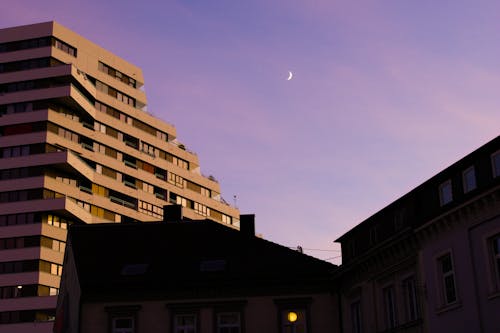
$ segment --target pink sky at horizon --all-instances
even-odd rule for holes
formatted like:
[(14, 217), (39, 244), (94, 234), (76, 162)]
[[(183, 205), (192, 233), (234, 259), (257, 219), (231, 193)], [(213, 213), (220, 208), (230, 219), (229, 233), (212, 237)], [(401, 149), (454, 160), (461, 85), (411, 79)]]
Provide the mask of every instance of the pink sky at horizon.
[[(304, 251), (321, 259), (336, 257), (339, 248), (333, 241), (362, 221), (462, 157), (499, 135), (500, 113), (500, 46), (495, 44), (500, 26), (500, 4), (490, 1), (447, 1), (439, 2), (363, 1), (356, 3), (340, 1), (256, 1), (241, 3), (228, 0), (202, 1), (86, 1), (85, 6), (73, 1), (19, 0), (0, 10), (0, 28), (55, 20), (143, 69), (149, 112), (176, 126), (179, 140), (199, 155), (202, 173), (214, 175), (220, 182), (223, 196), (231, 204), (235, 194), (241, 213), (256, 213), (256, 228), (265, 238), (283, 245), (332, 251)], [(291, 81), (286, 80), (289, 70), (295, 73)]]

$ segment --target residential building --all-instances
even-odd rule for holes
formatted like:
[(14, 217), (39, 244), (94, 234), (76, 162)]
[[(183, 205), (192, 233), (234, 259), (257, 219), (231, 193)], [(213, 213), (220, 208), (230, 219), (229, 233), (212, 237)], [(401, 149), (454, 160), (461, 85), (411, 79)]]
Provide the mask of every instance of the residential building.
[(56, 321), (55, 332), (77, 333), (164, 332), (246, 333), (277, 332), (284, 333), (335, 332), (338, 326), (337, 296), (332, 291), (331, 277), (337, 266), (254, 236), (254, 215), (241, 215), (241, 231), (225, 227), (210, 220), (200, 221), (175, 220), (163, 223), (74, 225), (70, 228)]
[(63, 261), (67, 229), (70, 224), (140, 221), (163, 221), (163, 205), (174, 203), (185, 207), (184, 215), (191, 219), (209, 219), (233, 228), (239, 228), (239, 212), (221, 199), (219, 184), (213, 178), (201, 175), (198, 157), (177, 140), (175, 127), (154, 117), (146, 111), (146, 96), (143, 89), (144, 79), (140, 69), (55, 22), (0, 29), (0, 332), (51, 332)]
[(350, 230), (338, 239), (342, 246), (343, 262), (337, 280), (340, 292), (343, 323), (343, 332), (480, 332), (491, 333), (500, 331), (500, 292), (500, 136), (496, 138), (458, 161)]

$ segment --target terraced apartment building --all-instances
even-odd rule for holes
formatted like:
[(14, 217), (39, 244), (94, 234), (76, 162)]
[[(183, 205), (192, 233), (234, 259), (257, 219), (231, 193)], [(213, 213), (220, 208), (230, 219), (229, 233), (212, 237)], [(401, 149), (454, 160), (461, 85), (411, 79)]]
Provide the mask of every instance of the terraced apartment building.
[(140, 69), (55, 22), (0, 29), (0, 332), (51, 332), (62, 267), (68, 225), (74, 223), (93, 223), (159, 221), (163, 219), (163, 206), (173, 203), (182, 205), (185, 219), (211, 219), (232, 228), (239, 229), (239, 211), (223, 201), (217, 181), (201, 174), (197, 156), (177, 141), (175, 127), (154, 117), (146, 111), (146, 96), (143, 89), (144, 79)]

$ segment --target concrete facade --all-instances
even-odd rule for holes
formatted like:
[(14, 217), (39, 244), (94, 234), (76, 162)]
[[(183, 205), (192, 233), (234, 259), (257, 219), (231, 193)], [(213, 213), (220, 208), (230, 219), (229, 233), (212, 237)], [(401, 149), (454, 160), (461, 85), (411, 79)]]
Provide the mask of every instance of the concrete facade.
[(177, 140), (174, 126), (151, 116), (146, 110), (147, 99), (143, 89), (144, 79), (140, 69), (55, 22), (43, 23), (0, 30), (0, 323), (0, 332), (40, 331), (47, 332), (51, 330), (61, 274), (67, 227), (73, 223), (101, 223), (134, 221), (159, 221), (163, 219), (163, 206), (173, 203), (185, 206), (185, 217), (192, 219), (211, 219), (232, 228), (239, 229), (239, 212), (221, 199), (219, 184), (213, 178), (202, 175), (197, 156)]

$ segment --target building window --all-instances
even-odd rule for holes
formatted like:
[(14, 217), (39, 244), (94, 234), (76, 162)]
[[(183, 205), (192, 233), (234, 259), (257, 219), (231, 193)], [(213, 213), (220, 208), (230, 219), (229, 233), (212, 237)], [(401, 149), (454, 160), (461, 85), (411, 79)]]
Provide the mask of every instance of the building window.
[(133, 333), (134, 331), (134, 318), (132, 317), (115, 317), (113, 318), (112, 319), (112, 333)]
[(154, 146), (147, 143), (143, 141), (140, 141), (140, 150), (145, 153), (153, 157), (156, 157), (157, 153), (157, 149)]
[(52, 249), (59, 252), (64, 252), (65, 247), (65, 243), (61, 241), (47, 237), (43, 236), (27, 236), (23, 237), (4, 238), (0, 239), (0, 250), (6, 250), (19, 248), (40, 247), (40, 246)]
[(202, 204), (195, 202), (193, 202), (193, 206), (192, 209), (198, 214), (204, 216), (209, 216), (210, 210), (208, 207)]
[(280, 333), (306, 333), (310, 330), (309, 323), (309, 307), (312, 300), (311, 298), (295, 298), (293, 299), (276, 299), (274, 301), (278, 308), (279, 321)]
[[(169, 201), (174, 204), (180, 205), (187, 208), (188, 206), (188, 200), (172, 192), (170, 192), (169, 197)], [(189, 202), (191, 202), (190, 200)]]
[(11, 62), (5, 63), (0, 64), (0, 73), (9, 72), (19, 71), (50, 67), (57, 66), (63, 64), (63, 63), (56, 59), (52, 58), (39, 58), (33, 59)]
[(19, 146), (7, 147), (3, 148), (2, 153), (2, 157), (5, 158), (14, 157), (25, 156), (30, 155), (30, 146), (28, 145), (22, 145), (24, 146)]
[(281, 328), (280, 333), (307, 333), (307, 319), (306, 310), (302, 308), (288, 308), (286, 309), (282, 309), (280, 313), (281, 313), (280, 317), (281, 321)]
[(138, 149), (139, 147), (139, 140), (136, 138), (127, 134), (123, 134), (123, 142), (127, 145), (133, 148)]
[(24, 285), (4, 286), (0, 287), (0, 299), (17, 298), (24, 297), (47, 296), (53, 296), (58, 294), (58, 289), (52, 287), (41, 285), (33, 284), (31, 285)]
[(185, 187), (185, 180), (181, 176), (174, 174), (176, 173), (169, 172), (168, 175), (168, 182), (178, 187), (183, 188)]
[(99, 61), (98, 65), (98, 69), (103, 72), (128, 85), (135, 88), (136, 86), (136, 80), (117, 70), (112, 67), (105, 64)]
[(127, 186), (132, 188), (137, 189), (137, 182), (135, 178), (125, 174), (123, 174), (122, 177), (122, 182)]
[(158, 167), (154, 167), (154, 172), (155, 176), (159, 179), (165, 180), (167, 177), (167, 171)]
[(167, 196), (167, 192), (166, 190), (159, 187), (154, 186), (154, 192), (153, 192), (157, 198), (164, 200), (166, 200)]
[(174, 316), (174, 333), (196, 333), (197, 331), (197, 318), (196, 314), (177, 314), (175, 315)]
[[(136, 102), (134, 98), (131, 97), (100, 81), (96, 80), (96, 88), (97, 90), (106, 94), (124, 103), (134, 107), (136, 106)], [(126, 120), (126, 122), (131, 124), (132, 122), (132, 118), (130, 118), (130, 122)]]
[(38, 213), (36, 217), (34, 213), (21, 213), (19, 214), (0, 215), (0, 226), (15, 225), (29, 224), (40, 223), (41, 219), (41, 218)]
[(216, 314), (216, 333), (241, 333), (241, 317), (239, 312), (221, 312)]
[(172, 156), (172, 163), (184, 169), (189, 170), (189, 162), (180, 158), (176, 157), (177, 156)]
[(63, 229), (67, 229), (68, 228), (68, 224), (69, 224), (73, 223), (68, 221), (67, 220), (56, 215), (54, 215), (48, 214), (46, 223), (55, 227)]
[(0, 53), (7, 52), (11, 52), (15, 51), (28, 49), (45, 47), (50, 45), (52, 37), (42, 37), (38, 38), (32, 39), (10, 42), (0, 44)]
[(23, 323), (31, 323), (53, 321), (55, 318), (55, 309), (38, 309), (36, 310), (28, 310), (12, 311), (0, 312), (0, 324)]
[(351, 332), (354, 333), (361, 333), (362, 329), (361, 328), (361, 305), (359, 300), (352, 303), (350, 309), (351, 307)]
[(445, 205), (449, 203), (453, 200), (452, 193), (452, 185), (451, 180), (447, 180), (446, 182), (442, 183), (439, 187), (439, 192), (440, 204), (441, 206)]
[(132, 333), (136, 332), (137, 328), (137, 312), (140, 310), (141, 306), (137, 305), (128, 305), (126, 306), (115, 306), (105, 307), (105, 311), (108, 313), (109, 323), (109, 332), (114, 333)]
[(207, 197), (209, 197), (210, 199), (211, 195), (211, 190), (208, 189), (204, 187), (201, 187), (200, 193), (204, 196)]
[(163, 207), (153, 205), (148, 202), (143, 201), (139, 201), (139, 204), (138, 211), (157, 218), (163, 218)]
[(124, 154), (123, 155), (123, 161), (125, 165), (132, 168), (137, 169), (137, 159), (131, 156)]
[(53, 46), (65, 52), (74, 57), (78, 56), (77, 55), (77, 49), (62, 41), (53, 37), (51, 39), (52, 46)]
[(231, 216), (225, 215), (226, 214), (221, 214), (221, 221), (226, 224), (232, 224), (232, 220)]
[(161, 139), (160, 140), (168, 142), (168, 137), (167, 133), (165, 133), (159, 130), (156, 130), (156, 134), (157, 138)]
[(473, 190), (477, 187), (476, 182), (475, 170), (474, 166), (471, 166), (463, 172), (463, 185), (464, 193), (466, 193)]
[(405, 300), (405, 305), (406, 321), (409, 322), (419, 319), (419, 307), (417, 290), (415, 277), (412, 276), (404, 280), (402, 284)]
[(396, 327), (397, 323), (396, 309), (396, 305), (394, 288), (392, 285), (383, 289), (383, 296), (384, 304), (385, 318), (386, 328), (388, 329)]
[(493, 177), (499, 177), (500, 175), (500, 151), (497, 151), (497, 152), (493, 154), (491, 158), (492, 162), (493, 173)]
[(457, 294), (456, 290), (455, 277), (453, 263), (451, 253), (448, 253), (438, 258), (438, 272), (440, 276), (443, 301), (443, 305), (447, 305), (453, 303), (457, 301)]
[(493, 271), (493, 280), (497, 291), (500, 290), (500, 234), (498, 234), (490, 239), (491, 253)]

